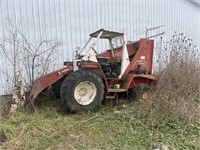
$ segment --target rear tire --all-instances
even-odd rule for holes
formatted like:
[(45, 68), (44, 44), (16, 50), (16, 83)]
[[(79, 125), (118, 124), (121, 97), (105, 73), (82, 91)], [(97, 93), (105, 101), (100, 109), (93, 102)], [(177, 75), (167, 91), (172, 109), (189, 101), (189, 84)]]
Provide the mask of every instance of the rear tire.
[(133, 100), (137, 99), (146, 100), (148, 98), (149, 94), (149, 93), (152, 88), (151, 86), (144, 84), (140, 84), (142, 85), (137, 85), (137, 86), (131, 89), (129, 89), (128, 93), (129, 91), (128, 98), (129, 100)]
[(78, 70), (68, 75), (63, 82), (61, 86), (61, 98), (65, 104), (65, 108), (71, 112), (79, 112), (91, 110), (99, 106), (100, 106), (104, 96), (104, 85), (102, 80), (95, 72), (87, 70)]

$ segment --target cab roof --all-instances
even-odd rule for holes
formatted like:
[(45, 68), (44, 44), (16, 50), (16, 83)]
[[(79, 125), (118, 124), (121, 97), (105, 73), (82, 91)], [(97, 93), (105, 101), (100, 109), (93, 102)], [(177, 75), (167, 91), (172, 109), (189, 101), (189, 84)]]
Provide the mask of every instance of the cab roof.
[(117, 31), (112, 31), (101, 29), (98, 30), (90, 34), (91, 37), (97, 38), (101, 31), (103, 31), (103, 32), (100, 38), (103, 39), (109, 39), (119, 37), (124, 35), (124, 33), (116, 32)]

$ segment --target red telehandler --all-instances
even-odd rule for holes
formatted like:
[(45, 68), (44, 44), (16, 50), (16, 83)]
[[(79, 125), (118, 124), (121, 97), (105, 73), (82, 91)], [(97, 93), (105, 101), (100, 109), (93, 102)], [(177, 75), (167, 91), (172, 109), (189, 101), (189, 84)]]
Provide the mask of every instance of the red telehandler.
[[(55, 94), (56, 95), (61, 98), (64, 103), (66, 109), (72, 112), (77, 112), (90, 110), (95, 108), (100, 105), (104, 99), (116, 99), (117, 94), (125, 92), (126, 93), (131, 92), (139, 87), (144, 87), (139, 89), (142, 89), (142, 93), (145, 93), (147, 88), (146, 87), (151, 87), (155, 85), (156, 77), (152, 73), (153, 48), (154, 42), (153, 40), (146, 38), (141, 39), (135, 42), (125, 42), (123, 33), (101, 29), (91, 34), (89, 39), (82, 49), (75, 51), (73, 61), (71, 62), (66, 62), (63, 68), (53, 72), (40, 77), (36, 80), (34, 84), (29, 98), (31, 103), (33, 103), (35, 98), (45, 89), (50, 86), (51, 86)], [(108, 41), (110, 48), (103, 52), (97, 54), (96, 48), (97, 44), (100, 39)], [(116, 40), (118, 42), (116, 45)]]

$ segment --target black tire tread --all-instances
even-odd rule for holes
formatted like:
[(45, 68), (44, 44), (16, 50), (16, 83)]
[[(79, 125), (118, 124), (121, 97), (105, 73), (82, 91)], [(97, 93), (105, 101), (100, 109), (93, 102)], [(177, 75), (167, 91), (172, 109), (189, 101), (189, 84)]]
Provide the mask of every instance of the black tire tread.
[(143, 93), (145, 91), (151, 90), (151, 86), (145, 84), (142, 84), (138, 85), (135, 87), (131, 89), (129, 89), (129, 95), (128, 99), (131, 100), (137, 99), (140, 98), (140, 97)]
[[(64, 102), (65, 108), (71, 112), (79, 112), (91, 110), (101, 105), (101, 103), (104, 97), (104, 85), (101, 78), (95, 72), (87, 70), (78, 70), (68, 75), (63, 82), (61, 86), (61, 91), (60, 96), (61, 94), (61, 98)], [(85, 106), (78, 104), (74, 97), (74, 90), (77, 84), (83, 81), (84, 81), (88, 80), (95, 82), (95, 84), (97, 88), (97, 94), (94, 101), (91, 104), (87, 105), (83, 105)]]

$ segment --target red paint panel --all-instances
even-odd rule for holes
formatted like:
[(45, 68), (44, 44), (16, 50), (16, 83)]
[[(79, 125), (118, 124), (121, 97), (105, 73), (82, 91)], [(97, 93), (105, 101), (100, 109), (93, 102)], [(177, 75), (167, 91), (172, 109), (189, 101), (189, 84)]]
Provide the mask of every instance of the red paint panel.
[(145, 39), (140, 39), (139, 49), (138, 49), (126, 70), (122, 78), (122, 79), (126, 77), (129, 72), (132, 71), (136, 70), (138, 67), (138, 65), (140, 65), (145, 68), (146, 68), (147, 72), (147, 74), (152, 74), (152, 70), (153, 54), (153, 48), (154, 42), (153, 40)]
[(34, 84), (31, 92), (30, 95), (31, 100), (34, 100), (40, 92), (41, 92), (49, 86), (56, 82), (57, 80), (61, 79), (64, 75), (68, 74), (73, 71), (72, 66), (65, 66), (65, 67), (61, 69), (50, 73), (40, 77), (36, 80)]

